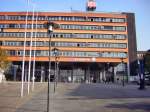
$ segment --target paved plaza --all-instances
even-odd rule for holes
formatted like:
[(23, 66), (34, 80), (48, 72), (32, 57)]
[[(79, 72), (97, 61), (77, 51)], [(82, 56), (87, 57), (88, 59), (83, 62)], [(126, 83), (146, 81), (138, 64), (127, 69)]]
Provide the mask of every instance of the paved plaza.
[[(51, 84), (50, 89), (51, 93), (50, 94), (50, 112), (150, 112), (150, 87), (147, 87), (146, 90), (137, 90), (138, 86), (129, 84), (124, 87), (122, 85), (116, 84), (83, 84), (63, 83), (59, 83), (57, 86), (56, 91), (57, 92), (53, 93), (53, 84)], [(36, 83), (35, 86), (35, 90), (29, 95), (25, 94), (24, 98), (20, 98), (20, 83), (16, 83), (8, 82), (10, 83), (0, 84), (0, 112), (46, 112), (47, 106), (47, 83)]]

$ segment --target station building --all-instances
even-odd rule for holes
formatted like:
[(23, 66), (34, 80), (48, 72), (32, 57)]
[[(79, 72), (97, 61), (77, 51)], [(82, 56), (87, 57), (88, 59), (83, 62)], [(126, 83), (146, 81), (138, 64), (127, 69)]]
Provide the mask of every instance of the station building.
[[(31, 40), (31, 36), (33, 36), (32, 47), (32, 61), (31, 68), (33, 65), (33, 52), (36, 51), (35, 64), (35, 81), (45, 81), (47, 80), (49, 65), (49, 52), (50, 50), (51, 71), (53, 76), (55, 67), (55, 62), (57, 62), (58, 80), (62, 82), (100, 82), (108, 80), (115, 81), (119, 71), (125, 71), (124, 74), (128, 79), (130, 75), (134, 75), (134, 69), (132, 69), (132, 64), (136, 61), (137, 55), (136, 37), (135, 24), (135, 18), (134, 13), (113, 13), (91, 12), (35, 12), (34, 21), (37, 16), (37, 25), (35, 21), (33, 23), (33, 30), (32, 27), (32, 12), (29, 12), (27, 19), (27, 30), (26, 34), (27, 38), (26, 44), (25, 63), (25, 76), (27, 77), (28, 73), (28, 69), (29, 59)], [(20, 80), (21, 76), (22, 65), (24, 44), (25, 31), (26, 23), (26, 12), (0, 12), (0, 48), (5, 49), (9, 56), (8, 59), (12, 62), (13, 70), (13, 74), (15, 79)], [(47, 32), (48, 28), (45, 28), (45, 23), (50, 21), (59, 24), (59, 29), (54, 29), (52, 33), (48, 34)], [(54, 48), (58, 50), (58, 54), (56, 58), (56, 56), (53, 50)], [(48, 46), (51, 40), (51, 48)], [(35, 14), (38, 13), (38, 16)], [(32, 75), (32, 68), (31, 72)]]

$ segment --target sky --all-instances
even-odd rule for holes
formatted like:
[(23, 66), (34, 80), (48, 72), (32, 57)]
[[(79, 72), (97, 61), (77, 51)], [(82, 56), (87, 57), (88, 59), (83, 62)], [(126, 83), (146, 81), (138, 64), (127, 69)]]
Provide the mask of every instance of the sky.
[[(150, 0), (96, 0), (97, 7), (96, 11), (99, 12), (130, 12), (135, 13), (136, 27), (137, 46), (137, 50), (146, 50), (150, 49), (150, 27)], [(71, 10), (71, 9), (75, 11), (85, 11), (86, 4), (87, 0), (29, 0), (30, 2), (30, 4), (28, 8), (31, 12), (33, 8), (33, 3), (36, 11), (43, 11), (50, 12), (48, 11), (55, 12), (70, 12)], [(26, 11), (27, 9), (27, 0), (1, 0), (0, 5), (0, 11)]]

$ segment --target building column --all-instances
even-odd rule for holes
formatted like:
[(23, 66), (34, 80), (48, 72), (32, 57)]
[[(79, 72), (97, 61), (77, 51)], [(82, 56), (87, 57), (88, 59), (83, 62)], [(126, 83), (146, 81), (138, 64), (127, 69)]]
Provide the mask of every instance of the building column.
[(71, 81), (73, 84), (73, 75), (74, 69), (74, 65), (72, 65), (71, 76)]
[(25, 82), (27, 82), (28, 72), (28, 66), (26, 64), (25, 69), (25, 74), (24, 72), (25, 76)]
[(88, 66), (86, 74), (86, 76), (87, 74), (86, 83), (90, 83), (90, 67)]
[(103, 74), (101, 70), (99, 74), (100, 76), (100, 83), (101, 83), (103, 78)]
[(116, 81), (116, 67), (113, 67), (113, 71), (114, 77), (114, 84)]
[(103, 78), (105, 82), (106, 80), (106, 70), (104, 69), (103, 74)]
[(58, 78), (58, 82), (60, 82), (60, 68), (59, 64), (60, 64), (59, 61), (57, 65), (58, 71), (58, 75), (57, 73), (58, 77), (56, 78)]
[(16, 81), (16, 75), (18, 66), (17, 65), (13, 65), (13, 71), (14, 81)]
[(128, 61), (127, 66), (127, 82), (131, 81), (130, 80), (130, 65)]
[(112, 66), (111, 69), (112, 69), (111, 74), (111, 80), (113, 84), (115, 81), (114, 68), (114, 66)]
[(40, 82), (43, 82), (44, 78), (44, 68), (45, 67), (41, 66), (41, 77)]
[(85, 67), (84, 72), (84, 83), (86, 83), (87, 77), (87, 71)]

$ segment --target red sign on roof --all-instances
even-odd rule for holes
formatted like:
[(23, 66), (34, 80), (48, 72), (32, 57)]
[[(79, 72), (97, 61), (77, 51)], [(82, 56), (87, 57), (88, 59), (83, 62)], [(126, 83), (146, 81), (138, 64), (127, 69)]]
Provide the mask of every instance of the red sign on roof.
[(96, 2), (94, 1), (88, 1), (87, 6), (90, 8), (96, 8)]

